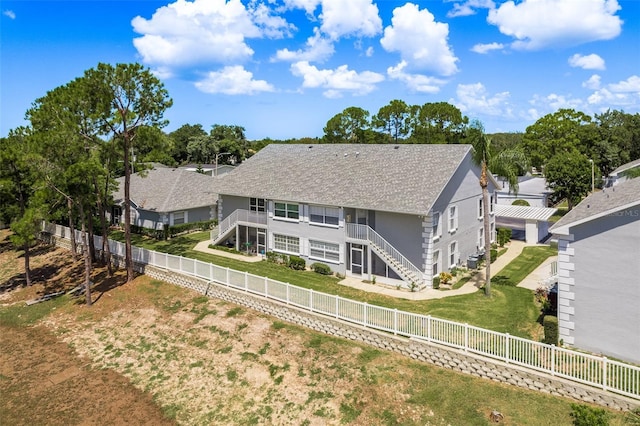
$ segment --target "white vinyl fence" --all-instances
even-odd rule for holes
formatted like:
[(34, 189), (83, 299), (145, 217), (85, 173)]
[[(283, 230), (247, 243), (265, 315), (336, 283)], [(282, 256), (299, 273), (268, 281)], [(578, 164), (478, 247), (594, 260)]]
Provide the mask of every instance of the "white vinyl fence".
[[(468, 352), (528, 368), (634, 398), (640, 400), (640, 367), (608, 359), (604, 357), (591, 355), (480, 328), (470, 325), (368, 304), (299, 287), (278, 281), (188, 258), (132, 247), (133, 261), (196, 277), (247, 292), (259, 295), (307, 310), (374, 329), (449, 346)], [(45, 231), (58, 237), (70, 238), (69, 229), (60, 225), (46, 224)], [(123, 258), (125, 253), (124, 244), (110, 239), (109, 244), (112, 254)], [(97, 248), (102, 247), (102, 238), (96, 235), (94, 243)], [(81, 242), (81, 233), (76, 230), (76, 241)]]

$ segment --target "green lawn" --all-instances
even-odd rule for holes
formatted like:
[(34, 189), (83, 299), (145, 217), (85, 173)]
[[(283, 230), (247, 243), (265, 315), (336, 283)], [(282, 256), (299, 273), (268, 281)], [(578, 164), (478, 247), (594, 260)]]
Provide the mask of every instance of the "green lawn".
[[(208, 239), (209, 232), (199, 232), (177, 237), (167, 241), (158, 241), (137, 235), (132, 235), (132, 243), (136, 246), (191, 258), (242, 271), (326, 293), (381, 306), (438, 317), (527, 338), (531, 338), (531, 330), (535, 325), (540, 311), (534, 302), (533, 293), (529, 290), (515, 287), (498, 285), (492, 286), (492, 297), (487, 299), (481, 291), (470, 294), (429, 300), (415, 301), (385, 296), (377, 293), (371, 293), (338, 284), (337, 277), (321, 275), (310, 271), (296, 271), (286, 267), (264, 261), (251, 263), (195, 251), (193, 249), (196, 243)], [(500, 272), (515, 282), (519, 282), (548, 257), (557, 253), (555, 249), (540, 247), (526, 247), (522, 254)], [(122, 241), (123, 237), (122, 233), (112, 233), (111, 238)]]

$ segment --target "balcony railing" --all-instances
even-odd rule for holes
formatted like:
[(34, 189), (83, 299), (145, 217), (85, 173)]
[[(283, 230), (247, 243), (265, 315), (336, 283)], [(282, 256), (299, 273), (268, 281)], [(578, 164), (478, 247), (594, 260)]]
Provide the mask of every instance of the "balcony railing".
[(267, 214), (264, 212), (259, 212), (242, 209), (238, 209), (233, 212), (221, 222), (219, 224), (211, 233), (211, 239), (215, 242), (219, 237), (224, 235), (239, 222), (260, 225), (267, 225)]

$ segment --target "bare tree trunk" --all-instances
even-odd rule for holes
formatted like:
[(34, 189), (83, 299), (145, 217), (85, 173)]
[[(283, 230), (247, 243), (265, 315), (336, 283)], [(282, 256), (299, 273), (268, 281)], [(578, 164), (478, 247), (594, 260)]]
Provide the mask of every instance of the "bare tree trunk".
[(89, 243), (88, 234), (86, 230), (84, 208), (82, 204), (83, 203), (79, 203), (79, 207), (81, 219), (82, 240), (84, 247), (83, 252), (85, 267), (85, 290), (86, 302), (87, 306), (92, 306), (91, 291), (91, 287), (90, 289), (91, 281), (91, 261), (88, 247)]
[(94, 242), (93, 221), (93, 216), (90, 211), (87, 218), (88, 226), (87, 224), (88, 230), (88, 240), (89, 244), (88, 245), (90, 257), (90, 259), (92, 263), (96, 262), (96, 255)]
[(31, 282), (30, 259), (30, 251), (29, 242), (24, 243), (24, 255), (25, 277), (25, 281), (27, 286), (31, 286)]
[(71, 199), (67, 196), (68, 218), (68, 224), (71, 234), (70, 238), (71, 246), (71, 250), (73, 261), (77, 260), (77, 250), (75, 238), (75, 228), (73, 220), (73, 204)]
[(129, 152), (129, 143), (127, 143), (127, 137), (125, 134), (124, 153), (124, 166), (125, 170), (124, 193), (125, 225), (124, 223), (125, 233), (125, 263), (127, 274), (127, 282), (131, 282), (134, 278), (131, 242), (131, 218), (130, 185), (130, 180), (131, 176)]
[[(106, 211), (105, 207), (106, 203), (103, 203), (103, 197), (99, 190), (99, 189), (96, 177), (94, 175), (94, 185), (97, 196), (97, 204), (100, 214), (100, 219), (102, 234), (102, 251), (101, 260), (107, 267), (109, 277), (113, 277), (113, 269), (111, 263), (111, 255), (108, 240), (108, 228), (106, 220)], [(106, 177), (105, 194), (108, 192), (108, 184), (109, 176)]]

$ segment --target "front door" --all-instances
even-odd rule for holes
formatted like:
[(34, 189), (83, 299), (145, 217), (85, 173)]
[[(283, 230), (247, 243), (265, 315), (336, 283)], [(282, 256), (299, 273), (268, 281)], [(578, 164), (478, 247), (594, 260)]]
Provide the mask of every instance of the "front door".
[(257, 232), (257, 254), (263, 255), (266, 254), (266, 233), (264, 229), (258, 229)]
[(362, 275), (363, 269), (363, 252), (362, 245), (352, 244), (351, 249), (351, 270), (352, 274), (357, 275)]

